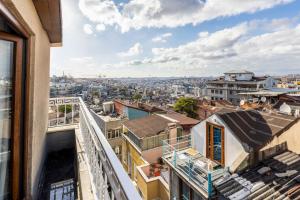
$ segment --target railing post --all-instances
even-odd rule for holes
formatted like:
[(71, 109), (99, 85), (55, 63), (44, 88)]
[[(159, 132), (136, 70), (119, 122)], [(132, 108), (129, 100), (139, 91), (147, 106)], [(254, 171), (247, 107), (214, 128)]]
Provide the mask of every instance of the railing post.
[(59, 112), (59, 107), (56, 103), (56, 125), (58, 126)]
[(212, 176), (210, 170), (207, 175), (208, 181), (208, 190), (207, 188), (208, 192), (208, 197), (211, 197), (212, 191)]
[(72, 104), (72, 125), (74, 122), (74, 104), (72, 102), (71, 106)]
[(188, 172), (189, 176), (189, 180), (191, 180), (191, 157), (189, 155), (189, 164), (188, 162), (189, 166), (188, 167), (189, 171)]
[(176, 163), (177, 155), (175, 147), (174, 150), (173, 163), (174, 167), (176, 167)]
[(64, 116), (64, 124), (66, 124), (66, 105), (65, 103)]

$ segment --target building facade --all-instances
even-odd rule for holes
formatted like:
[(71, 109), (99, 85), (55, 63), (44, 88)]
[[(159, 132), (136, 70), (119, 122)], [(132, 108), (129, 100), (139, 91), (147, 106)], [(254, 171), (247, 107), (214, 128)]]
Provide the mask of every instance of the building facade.
[[(4, 1), (0, 1), (0, 76), (1, 81), (0, 92), (1, 103), (0, 114), (1, 165), (0, 170), (0, 199), (27, 199), (36, 198), (39, 178), (45, 156), (45, 149), (48, 112), (49, 83), (50, 51), (51, 46), (59, 46), (62, 42), (61, 9), (59, 0), (49, 1), (35, 1), (27, 0), (23, 1), (13, 0), (8, 0)], [(48, 23), (50, 18), (53, 23)]]
[(271, 77), (267, 76), (261, 77), (256, 77), (253, 72), (242, 70), (241, 71), (237, 70), (234, 70), (227, 72), (221, 77), (215, 80), (211, 80), (207, 81), (206, 94), (209, 100), (226, 100), (236, 105), (238, 105), (240, 101), (239, 93), (246, 92), (253, 92), (274, 87), (276, 85), (276, 81)]

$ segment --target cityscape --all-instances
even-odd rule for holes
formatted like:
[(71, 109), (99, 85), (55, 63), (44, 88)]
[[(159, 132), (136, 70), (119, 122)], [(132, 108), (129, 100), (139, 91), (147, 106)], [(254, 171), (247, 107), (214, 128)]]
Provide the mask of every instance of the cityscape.
[(0, 0), (0, 200), (156, 200), (300, 200), (300, 194), (300, 2), (295, 0), (244, 1), (192, 0), (155, 0), (151, 1), (125, 0)]

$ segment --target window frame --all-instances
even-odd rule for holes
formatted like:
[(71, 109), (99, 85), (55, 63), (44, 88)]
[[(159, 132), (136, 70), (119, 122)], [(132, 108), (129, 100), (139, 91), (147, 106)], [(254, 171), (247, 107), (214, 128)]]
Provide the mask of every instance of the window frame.
[(24, 109), (22, 109), (23, 99), (22, 91), (23, 75), (23, 52), (24, 46), (22, 38), (12, 34), (0, 31), (0, 40), (8, 41), (14, 43), (13, 62), (14, 60), (13, 67), (13, 78), (12, 83), (13, 89), (12, 106), (11, 139), (11, 150), (12, 154), (11, 161), (11, 171), (12, 169), (11, 178), (11, 194), (13, 199), (18, 199), (20, 194), (20, 187), (22, 178), (21, 177), (21, 171), (23, 164), (23, 158), (21, 150), (22, 143), (21, 139), (23, 136), (24, 129), (22, 132), (22, 121), (21, 119)]
[[(223, 167), (225, 164), (225, 140), (224, 127), (210, 122), (206, 122), (206, 157), (218, 163), (220, 163)], [(213, 148), (213, 128), (215, 127), (221, 129), (221, 162), (214, 160), (214, 152), (212, 146)]]

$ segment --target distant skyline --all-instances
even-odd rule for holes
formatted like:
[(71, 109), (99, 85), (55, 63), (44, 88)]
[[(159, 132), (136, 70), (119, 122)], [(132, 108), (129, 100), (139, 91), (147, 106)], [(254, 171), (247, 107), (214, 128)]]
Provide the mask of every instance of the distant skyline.
[(200, 77), (209, 76), (218, 76), (231, 69), (245, 69), (254, 72), (259, 75), (267, 74), (272, 75), (284, 75), (294, 73), (300, 73), (300, 0), (228, 0), (224, 1), (214, 0), (116, 0), (63, 0), (62, 5), (63, 27), (63, 47), (51, 49), (51, 75), (62, 75), (62, 73), (76, 77), (96, 77), (101, 74), (107, 77), (166, 77), (177, 76), (181, 77), (188, 76)]

